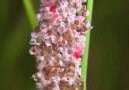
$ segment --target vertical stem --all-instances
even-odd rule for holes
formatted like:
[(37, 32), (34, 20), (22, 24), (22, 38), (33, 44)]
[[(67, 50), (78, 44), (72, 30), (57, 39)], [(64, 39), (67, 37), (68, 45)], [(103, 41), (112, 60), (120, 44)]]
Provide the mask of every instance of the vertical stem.
[[(87, 80), (87, 74), (88, 60), (89, 47), (90, 37), (90, 30), (88, 30), (88, 32), (86, 34), (86, 43), (85, 52), (83, 56), (82, 57), (82, 67), (81, 65), (82, 69), (82, 75), (84, 82), (84, 89), (82, 90), (87, 90), (87, 82), (86, 84)], [(88, 20), (91, 24), (92, 18), (93, 4), (93, 0), (88, 0), (87, 4), (87, 8), (90, 13), (90, 14), (87, 18), (87, 22)]]
[(35, 18), (34, 20), (35, 16), (34, 9), (30, 0), (23, 0), (23, 3), (27, 13), (27, 15), (29, 19), (32, 29), (34, 29), (34, 28), (37, 23)]

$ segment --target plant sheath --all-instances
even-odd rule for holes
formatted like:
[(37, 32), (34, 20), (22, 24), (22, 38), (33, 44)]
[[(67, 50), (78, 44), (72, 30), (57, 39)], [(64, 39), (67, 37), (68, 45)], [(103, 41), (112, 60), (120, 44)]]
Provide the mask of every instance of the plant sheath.
[[(88, 60), (89, 49), (90, 39), (90, 30), (88, 30), (86, 34), (86, 45), (84, 55), (82, 57), (82, 67), (81, 65), (82, 69), (82, 75), (84, 82), (84, 89), (82, 90), (87, 90), (87, 82), (86, 84), (87, 80), (87, 74)], [(87, 8), (90, 13), (90, 14), (87, 18), (87, 22), (88, 20), (91, 24), (92, 18), (93, 4), (93, 0), (88, 0), (87, 3)]]

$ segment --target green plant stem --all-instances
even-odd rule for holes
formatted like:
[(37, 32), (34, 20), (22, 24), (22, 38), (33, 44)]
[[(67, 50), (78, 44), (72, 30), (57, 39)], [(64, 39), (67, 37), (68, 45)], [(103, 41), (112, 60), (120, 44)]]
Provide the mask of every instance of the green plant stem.
[[(82, 90), (87, 90), (87, 82), (86, 84), (87, 80), (87, 74), (88, 60), (89, 47), (90, 37), (90, 30), (88, 30), (88, 32), (86, 34), (86, 45), (84, 55), (82, 57), (82, 67), (81, 65), (82, 69), (82, 75), (84, 82), (84, 89)], [(91, 24), (92, 18), (93, 4), (93, 0), (88, 0), (87, 4), (87, 8), (90, 13), (90, 14), (87, 18), (87, 22), (88, 20)]]
[(35, 14), (34, 9), (32, 5), (31, 0), (23, 0), (23, 3), (27, 13), (27, 15), (29, 19), (32, 29), (33, 30), (34, 29), (36, 24), (37, 24), (37, 22), (35, 18)]

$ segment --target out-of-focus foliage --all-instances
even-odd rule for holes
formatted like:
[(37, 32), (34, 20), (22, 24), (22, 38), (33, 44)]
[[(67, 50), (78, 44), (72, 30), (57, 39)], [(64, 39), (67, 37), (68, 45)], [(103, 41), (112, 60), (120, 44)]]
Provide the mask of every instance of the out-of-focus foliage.
[[(128, 54), (129, 48), (128, 49), (129, 43), (129, 8), (128, 10), (129, 1), (127, 0), (95, 0), (94, 4), (93, 21), (92, 26), (93, 24), (94, 28), (91, 32), (90, 55), (89, 59), (88, 72), (88, 90), (129, 90), (129, 56)], [(30, 46), (29, 45), (30, 34), (31, 30), (30, 23), (27, 17), (22, 1), (12, 0), (0, 0), (0, 90), (36, 90), (35, 86), (35, 82), (31, 79), (31, 75), (36, 72), (35, 67), (35, 59), (34, 57), (29, 55), (28, 50)], [(35, 11), (39, 12), (38, 11), (39, 0), (32, 0)], [(31, 18), (34, 19), (36, 18)]]

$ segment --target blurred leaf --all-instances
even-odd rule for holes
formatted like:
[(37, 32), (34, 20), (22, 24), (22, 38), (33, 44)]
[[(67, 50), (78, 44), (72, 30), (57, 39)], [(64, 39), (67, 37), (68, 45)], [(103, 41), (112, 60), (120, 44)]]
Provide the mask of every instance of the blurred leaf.
[(36, 24), (37, 24), (37, 22), (35, 18), (35, 14), (34, 9), (32, 5), (32, 2), (29, 0), (23, 0), (24, 6), (26, 10), (29, 20), (31, 24), (32, 30), (34, 29)]

